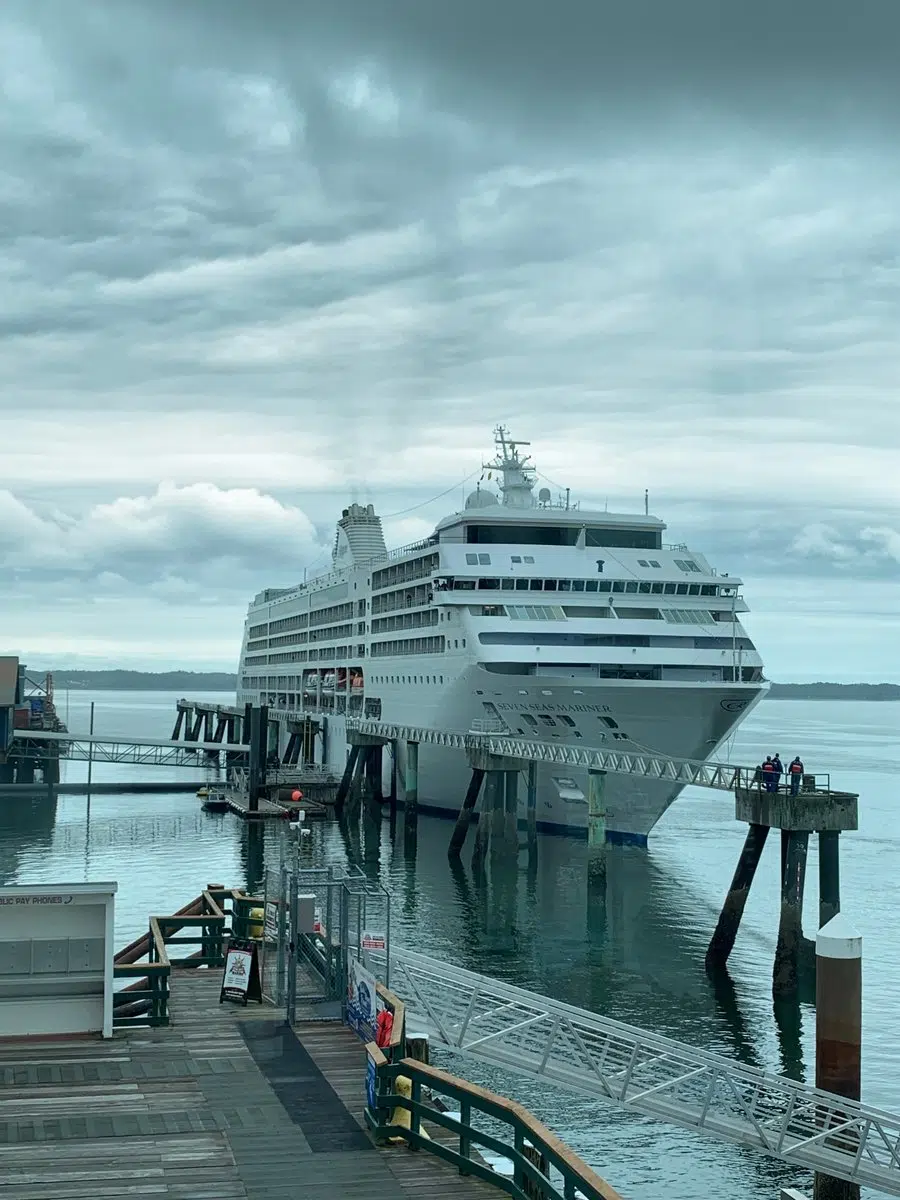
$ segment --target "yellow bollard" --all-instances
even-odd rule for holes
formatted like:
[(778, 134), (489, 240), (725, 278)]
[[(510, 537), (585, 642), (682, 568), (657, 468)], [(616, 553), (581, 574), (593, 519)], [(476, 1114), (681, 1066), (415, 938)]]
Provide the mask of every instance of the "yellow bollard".
[(248, 936), (252, 939), (262, 939), (264, 930), (264, 910), (260, 907), (255, 907), (249, 911), (248, 926)]
[[(390, 1123), (408, 1130), (411, 1128), (411, 1112), (406, 1108), (398, 1106), (393, 1109)], [(395, 1079), (394, 1086), (396, 1093), (406, 1098), (411, 1098), (412, 1094), (411, 1080), (404, 1076), (399, 1076)], [(431, 1138), (420, 1122), (419, 1132), (422, 1137)], [(403, 1137), (397, 1136), (389, 1139), (392, 1144), (406, 1141)]]

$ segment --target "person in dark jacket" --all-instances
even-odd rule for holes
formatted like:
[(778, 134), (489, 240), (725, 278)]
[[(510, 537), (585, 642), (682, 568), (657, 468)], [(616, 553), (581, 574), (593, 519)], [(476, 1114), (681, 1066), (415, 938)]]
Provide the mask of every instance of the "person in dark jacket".
[(774, 772), (775, 772), (775, 785), (772, 791), (777, 791), (780, 785), (780, 780), (784, 772), (784, 768), (778, 752), (776, 752), (772, 759)]
[(762, 776), (765, 789), (768, 793), (774, 791), (776, 786), (776, 780), (774, 764), (771, 756), (767, 756), (766, 760), (762, 765)]
[(798, 754), (789, 765), (788, 769), (788, 773), (790, 780), (790, 792), (791, 796), (797, 796), (799, 792), (802, 778), (804, 771), (804, 765)]

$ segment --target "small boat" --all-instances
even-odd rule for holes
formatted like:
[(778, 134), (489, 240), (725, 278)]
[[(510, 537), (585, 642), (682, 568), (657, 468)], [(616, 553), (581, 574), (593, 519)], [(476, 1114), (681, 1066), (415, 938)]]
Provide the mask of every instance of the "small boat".
[(207, 789), (200, 789), (207, 794), (201, 798), (201, 809), (206, 812), (221, 813), (228, 811), (228, 797), (224, 792)]

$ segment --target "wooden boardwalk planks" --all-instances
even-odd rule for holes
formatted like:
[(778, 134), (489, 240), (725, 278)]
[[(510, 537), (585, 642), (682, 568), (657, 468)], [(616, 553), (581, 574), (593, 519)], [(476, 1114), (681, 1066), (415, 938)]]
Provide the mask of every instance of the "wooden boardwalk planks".
[(174, 975), (171, 1000), (172, 1024), (168, 1029), (119, 1032), (110, 1042), (92, 1038), (0, 1043), (0, 1200), (138, 1200), (142, 1197), (167, 1197), (171, 1200), (363, 1200), (470, 1198), (500, 1195), (491, 1186), (461, 1178), (455, 1170), (426, 1154), (411, 1153), (403, 1146), (376, 1149), (363, 1129), (364, 1051), (354, 1034), (336, 1021), (308, 1021), (298, 1027), (296, 1039), (271, 1007), (218, 1005), (220, 972), (184, 970)]

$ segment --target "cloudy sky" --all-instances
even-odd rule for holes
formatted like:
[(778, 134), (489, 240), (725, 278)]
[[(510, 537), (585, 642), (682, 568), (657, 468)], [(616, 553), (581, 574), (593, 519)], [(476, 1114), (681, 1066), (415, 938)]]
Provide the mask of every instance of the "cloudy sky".
[(502, 420), (532, 442), (536, 464), (549, 481), (611, 508), (642, 509), (644, 487), (671, 532), (745, 580), (754, 632), (773, 678), (900, 679), (900, 408), (900, 161), (896, 149), (900, 7), (895, 0), (734, 0), (453, 0), (254, 0), (4, 0), (0, 27), (0, 648), (42, 665), (234, 667), (247, 598), (262, 585), (286, 585), (326, 558), (338, 509), (350, 498), (375, 501), (393, 541), (410, 540), (455, 506)]

